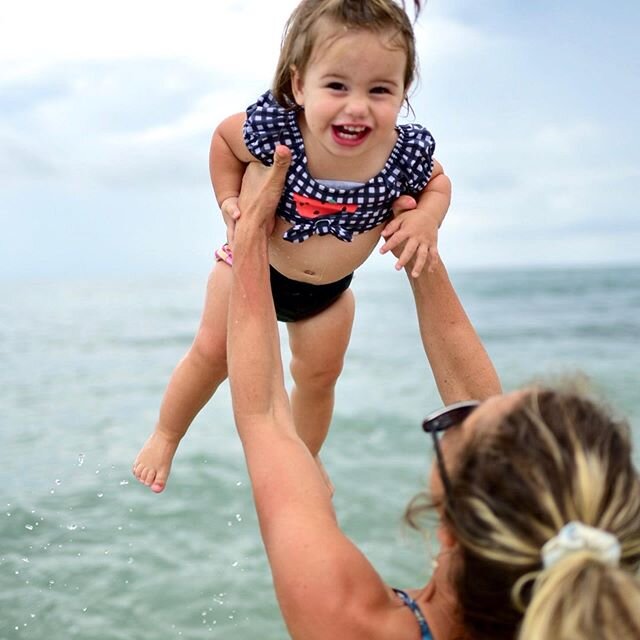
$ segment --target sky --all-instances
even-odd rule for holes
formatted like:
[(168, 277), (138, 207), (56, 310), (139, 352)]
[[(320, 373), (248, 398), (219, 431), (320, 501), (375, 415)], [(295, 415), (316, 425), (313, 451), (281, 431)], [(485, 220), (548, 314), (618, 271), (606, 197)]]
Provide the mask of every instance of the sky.
[[(87, 0), (25, 0), (3, 3), (0, 30), (0, 278), (54, 278), (176, 276), (207, 273), (214, 249), (224, 240), (224, 229), (209, 181), (208, 152), (212, 131), (225, 116), (241, 111), (269, 86), (274, 71), (283, 26), (296, 0), (180, 0), (111, 0), (107, 3)], [(640, 44), (640, 2), (625, 0), (610, 4), (588, 0), (474, 0), (430, 0), (416, 25), (421, 77), (411, 96), (416, 121), (426, 126), (437, 140), (436, 156), (453, 182), (453, 202), (440, 233), (439, 246), (446, 264), (454, 268), (640, 263)], [(390, 256), (372, 256), (373, 267), (393, 268)]]

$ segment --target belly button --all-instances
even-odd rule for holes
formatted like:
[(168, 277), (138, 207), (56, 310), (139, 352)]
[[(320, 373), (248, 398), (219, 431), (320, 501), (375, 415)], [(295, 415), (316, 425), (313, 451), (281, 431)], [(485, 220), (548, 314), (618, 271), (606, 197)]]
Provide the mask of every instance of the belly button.
[(316, 273), (314, 271), (310, 270), (305, 270), (304, 273), (311, 276), (316, 275)]

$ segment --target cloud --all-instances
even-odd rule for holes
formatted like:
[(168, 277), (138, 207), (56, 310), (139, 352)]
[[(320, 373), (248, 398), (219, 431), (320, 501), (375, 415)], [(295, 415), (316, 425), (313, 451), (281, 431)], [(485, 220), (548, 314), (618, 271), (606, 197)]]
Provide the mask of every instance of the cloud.
[[(179, 255), (194, 237), (202, 256), (208, 251), (208, 228), (214, 208), (206, 158), (212, 130), (224, 117), (245, 107), (268, 86), (275, 67), (283, 24), (298, 0), (254, 0), (114, 1), (101, 5), (73, 0), (50, 3), (25, 0), (7, 5), (0, 23), (0, 181), (10, 237), (12, 228), (24, 236), (24, 250), (38, 238), (34, 248), (46, 263), (50, 225), (69, 225), (83, 230), (88, 243), (99, 237), (114, 252), (125, 243), (115, 227), (128, 224), (126, 259), (142, 269), (145, 255), (156, 267), (164, 254), (183, 267)], [(456, 264), (587, 260), (597, 247), (612, 260), (638, 255), (630, 240), (637, 240), (640, 163), (636, 141), (639, 134), (634, 85), (628, 66), (635, 36), (627, 25), (603, 22), (601, 11), (613, 22), (616, 16), (589, 4), (588, 10), (497, 2), (493, 10), (455, 0), (429, 3), (416, 28), (422, 79), (412, 99), (417, 121), (426, 124), (437, 138), (437, 155), (454, 183), (454, 202), (441, 233), (441, 243)], [(606, 61), (594, 33), (600, 24), (607, 46)], [(182, 249), (171, 253), (179, 236)], [(136, 246), (146, 247), (136, 259)], [(22, 224), (12, 223), (18, 211)], [(16, 270), (21, 255), (14, 252)], [(111, 211), (119, 212), (114, 226)]]

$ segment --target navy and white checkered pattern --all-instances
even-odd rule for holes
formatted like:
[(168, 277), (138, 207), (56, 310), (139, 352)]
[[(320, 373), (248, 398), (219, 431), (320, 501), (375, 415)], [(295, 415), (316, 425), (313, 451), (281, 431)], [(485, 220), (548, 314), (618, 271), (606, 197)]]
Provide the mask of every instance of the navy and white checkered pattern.
[[(255, 104), (248, 107), (244, 130), (244, 142), (251, 153), (265, 165), (272, 165), (276, 144), (284, 144), (292, 151), (292, 160), (284, 190), (277, 212), (283, 218), (293, 224), (282, 237), (297, 244), (313, 236), (331, 234), (344, 241), (351, 241), (352, 236), (374, 228), (392, 217), (392, 205), (396, 198), (404, 194), (417, 194), (425, 188), (432, 173), (435, 142), (429, 132), (419, 125), (397, 125), (398, 139), (382, 171), (362, 186), (346, 189), (325, 186), (309, 175), (303, 139), (297, 121), (297, 111), (285, 109), (278, 105), (270, 91), (262, 95)], [(347, 213), (346, 208), (339, 212), (308, 219), (298, 214), (293, 197), (294, 193), (304, 197), (338, 205), (358, 205), (356, 213)]]

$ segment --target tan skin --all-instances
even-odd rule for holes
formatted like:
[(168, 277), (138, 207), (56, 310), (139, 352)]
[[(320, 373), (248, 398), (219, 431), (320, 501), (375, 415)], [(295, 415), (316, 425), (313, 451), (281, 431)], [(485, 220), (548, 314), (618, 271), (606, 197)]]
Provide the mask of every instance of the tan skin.
[[(417, 622), (369, 562), (339, 528), (325, 482), (306, 446), (298, 436), (284, 385), (278, 333), (268, 282), (268, 238), (273, 228), (273, 215), (288, 163), (288, 150), (279, 148), (272, 170), (256, 167), (247, 173), (240, 202), (242, 213), (236, 228), (228, 339), (229, 373), (236, 423), (246, 457), (264, 544), (270, 561), (277, 597), (291, 637), (295, 640), (417, 640), (420, 635)], [(473, 397), (483, 399), (500, 392), (497, 376), (449, 282), (442, 264), (434, 273), (419, 279), (418, 300), (431, 302), (420, 310), (423, 327), (428, 326), (431, 334), (422, 337), (446, 402)], [(449, 539), (437, 571), (427, 588), (410, 591), (419, 601), (437, 640), (451, 640), (461, 632), (455, 614), (455, 602), (448, 579), (448, 566), (455, 543)], [(507, 396), (491, 400), (476, 412), (476, 417), (499, 413), (510, 401)], [(453, 328), (455, 339), (447, 342)]]

